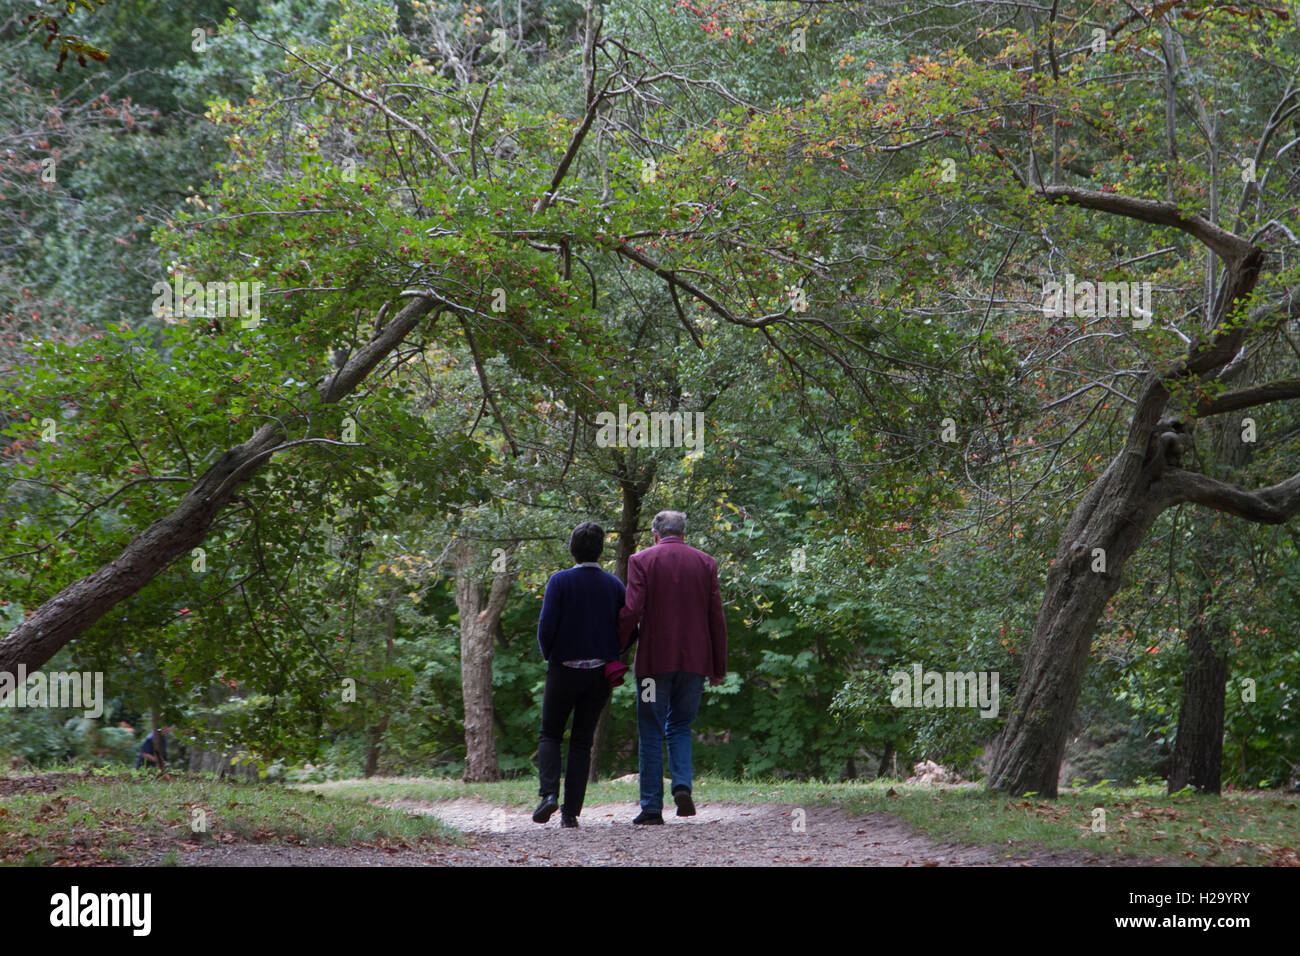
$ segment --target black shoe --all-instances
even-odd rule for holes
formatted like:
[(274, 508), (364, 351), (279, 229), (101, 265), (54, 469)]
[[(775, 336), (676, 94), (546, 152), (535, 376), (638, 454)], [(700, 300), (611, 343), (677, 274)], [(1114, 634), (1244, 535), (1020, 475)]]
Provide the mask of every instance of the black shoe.
[(547, 823), (553, 814), (559, 809), (559, 805), (557, 795), (549, 794), (543, 796), (537, 808), (532, 816), (533, 822), (541, 824)]
[(634, 824), (643, 825), (663, 825), (664, 821), (661, 813), (657, 812), (653, 813), (643, 810), (633, 821)]
[(673, 791), (673, 797), (677, 807), (677, 816), (683, 817), (696, 815), (696, 809), (691, 798), (691, 793), (690, 789), (684, 786), (680, 786)]
[(576, 816), (568, 813), (562, 813), (562, 820), (561, 824), (562, 828), (579, 828), (579, 824)]

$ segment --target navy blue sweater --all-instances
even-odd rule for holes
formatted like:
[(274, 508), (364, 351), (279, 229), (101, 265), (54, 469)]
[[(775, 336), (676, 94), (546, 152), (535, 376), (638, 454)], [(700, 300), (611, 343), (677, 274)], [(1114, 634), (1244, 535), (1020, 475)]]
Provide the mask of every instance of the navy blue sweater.
[(554, 573), (547, 582), (538, 628), (538, 644), (544, 659), (558, 663), (571, 660), (601, 659), (612, 662), (619, 656), (618, 616), (624, 602), (625, 586), (617, 577), (597, 567), (580, 565)]

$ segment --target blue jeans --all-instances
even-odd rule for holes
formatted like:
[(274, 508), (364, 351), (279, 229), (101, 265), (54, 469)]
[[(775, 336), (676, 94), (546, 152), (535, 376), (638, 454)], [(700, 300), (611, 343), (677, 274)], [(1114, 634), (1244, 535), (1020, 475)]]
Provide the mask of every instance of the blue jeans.
[[(677, 671), (651, 675), (637, 680), (639, 739), (640, 806), (646, 812), (661, 813), (663, 805), (663, 743), (667, 740), (670, 777), (673, 790), (680, 786), (692, 787), (692, 743), (691, 726), (697, 715), (701, 701), (705, 675)], [(645, 682), (653, 678), (654, 700), (646, 701), (649, 690)]]

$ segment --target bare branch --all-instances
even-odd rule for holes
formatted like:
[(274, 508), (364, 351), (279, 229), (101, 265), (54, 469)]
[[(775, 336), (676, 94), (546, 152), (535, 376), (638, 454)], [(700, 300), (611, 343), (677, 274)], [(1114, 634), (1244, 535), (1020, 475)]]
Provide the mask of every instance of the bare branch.
[(467, 342), (486, 401), (492, 408), (498, 424), (501, 429), (514, 457), (519, 457), (519, 450), (511, 433), (506, 419), (500, 412), (487, 379), (485, 368), (470, 326), (463, 316), (458, 314), (457, 317), (465, 333)]
[[(248, 28), (254, 37), (275, 46), (323, 78), (323, 82), (330, 83), (343, 91), (376, 108), (392, 121), (405, 128), (416, 136), (444, 166), (451, 174), (456, 175), (459, 171), (448, 155), (442, 150), (424, 129), (392, 110), (378, 99), (359, 90), (334, 76), (334, 72), (342, 63), (338, 64), (328, 72), (323, 70), (275, 38), (262, 36), (250, 27)], [(351, 57), (349, 49), (349, 57), (342, 62), (346, 63)]]
[(668, 288), (679, 322), (687, 331), (695, 345), (702, 350), (704, 346), (701, 338), (684, 311), (675, 285), (670, 282)]
[(662, 278), (672, 286), (685, 291), (702, 302), (723, 319), (731, 323), (752, 328), (762, 328), (790, 317), (789, 310), (765, 315), (751, 319), (736, 315), (713, 296), (683, 278), (674, 270), (666, 268), (631, 246), (622, 243), (615, 249), (618, 253), (644, 267)]

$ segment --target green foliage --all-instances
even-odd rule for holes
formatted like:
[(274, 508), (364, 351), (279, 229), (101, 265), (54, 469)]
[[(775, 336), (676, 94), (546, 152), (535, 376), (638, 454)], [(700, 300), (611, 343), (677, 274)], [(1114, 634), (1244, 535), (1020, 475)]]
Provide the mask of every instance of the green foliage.
[[(51, 78), (47, 54), (29, 43), (6, 50), (8, 140), (0, 201), (0, 380), (1, 608), (6, 625), (103, 564), (180, 500), (196, 476), (257, 427), (277, 422), (284, 446), (215, 521), (203, 545), (111, 611), (77, 642), (76, 656), (114, 675), (122, 715), (167, 714), (205, 746), (249, 752), (264, 766), (323, 761), (324, 773), (458, 771), (464, 758), (458, 641), (448, 542), (512, 545), (517, 582), (502, 619), (493, 672), (500, 766), (508, 775), (531, 773), (543, 673), (532, 636), (546, 575), (566, 564), (563, 534), (593, 515), (613, 531), (629, 507), (638, 533), (661, 506), (688, 510), (693, 543), (719, 556), (732, 646), (727, 684), (709, 690), (698, 726), (700, 767), (748, 776), (861, 776), (883, 754), (949, 763), (972, 775), (998, 723), (961, 710), (891, 707), (889, 674), (911, 668), (998, 672), (1005, 713), (1064, 515), (1123, 439), (1125, 383), (1184, 352), (1205, 298), (1205, 261), (1185, 233), (1045, 203), (1031, 183), (1049, 177), (1123, 195), (1163, 196), (1188, 211), (1240, 206), (1272, 244), (1300, 229), (1285, 168), (1242, 193), (1241, 168), (1294, 68), (1294, 41), (1264, 16), (1208, 6), (1178, 25), (1188, 59), (1179, 91), (1217, 116), (1212, 150), (1191, 107), (1175, 116), (1179, 160), (1169, 159), (1162, 82), (1147, 62), (1169, 23), (1134, 19), (1104, 51), (1089, 51), (1085, 14), (1009, 29), (985, 9), (929, 8), (899, 25), (862, 4), (602, 4), (601, 43), (584, 62), (582, 9), (557, 0), (505, 12), (463, 4), (186, 1), (158, 17), (147, 4), (115, 1), (75, 15), (85, 42), (110, 54), (84, 76)], [(1082, 779), (1129, 780), (1157, 773), (1175, 731), (1188, 604), (1160, 583), (1167, 543), (1171, 582), (1191, 582), (1197, 531), (1163, 521), (1102, 622), (1078, 728), (1104, 747), (1077, 756)], [(1226, 772), (1237, 786), (1294, 780), (1295, 587), (1296, 547), (1279, 537), (1198, 559), (1234, 572), (1212, 588), (1232, 631)], [(1186, 317), (1179, 335), (1040, 321), (1041, 278), (1063, 271), (1124, 280), (1136, 261), (1161, 291), (1161, 315)], [(617, 405), (704, 416), (706, 450), (600, 448), (592, 420)], [(3, 739), (30, 759), (118, 759), (126, 743), (105, 726), (96, 741), (49, 715), (24, 714)], [(438, 305), (354, 394), (325, 403), (319, 389), (417, 294)], [(176, 280), (262, 283), (260, 322), (156, 300)], [(1256, 461), (1221, 476), (1265, 484), (1291, 472), (1294, 422), (1279, 414)], [(612, 773), (635, 767), (633, 691), (616, 691), (602, 766)], [(1299, 267), (1272, 252), (1257, 302), (1289, 296)], [(1277, 344), (1257, 361), (1285, 375), (1294, 357)], [(1235, 700), (1243, 677), (1257, 681), (1255, 701)]]

